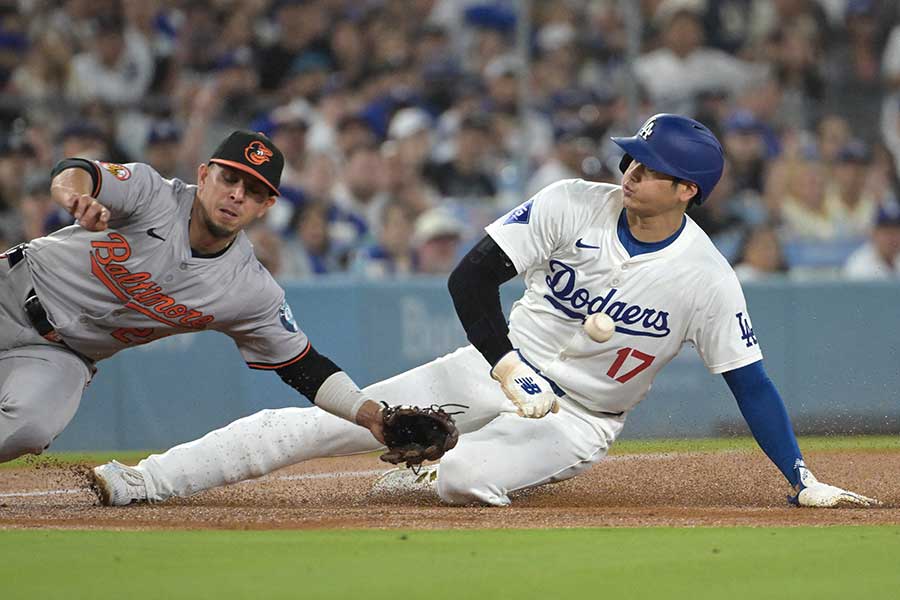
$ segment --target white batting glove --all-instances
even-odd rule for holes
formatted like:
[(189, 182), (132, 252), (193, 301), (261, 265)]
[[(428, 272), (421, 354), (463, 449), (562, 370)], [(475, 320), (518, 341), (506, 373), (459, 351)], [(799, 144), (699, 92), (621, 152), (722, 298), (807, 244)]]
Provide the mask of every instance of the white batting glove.
[(799, 490), (795, 496), (789, 497), (789, 501), (797, 506), (831, 508), (839, 507), (860, 506), (868, 507), (881, 505), (880, 501), (824, 483), (819, 482), (804, 464), (800, 463), (795, 468), (798, 472), (800, 477)]
[(541, 418), (549, 412), (557, 413), (559, 409), (558, 401), (547, 380), (540, 375), (530, 366), (526, 364), (517, 350), (513, 350), (504, 355), (491, 370), (491, 377), (500, 383), (504, 394), (517, 406), (517, 415), (528, 418)]

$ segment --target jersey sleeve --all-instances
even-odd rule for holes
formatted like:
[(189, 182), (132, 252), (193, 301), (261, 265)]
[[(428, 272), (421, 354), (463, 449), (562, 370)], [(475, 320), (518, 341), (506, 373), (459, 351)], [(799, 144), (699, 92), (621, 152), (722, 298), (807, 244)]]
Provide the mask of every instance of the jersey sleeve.
[(528, 200), (484, 228), (512, 261), (519, 275), (529, 268), (543, 262), (557, 249), (574, 239), (578, 230), (590, 217), (584, 203), (579, 201), (582, 194), (577, 185), (578, 180), (562, 180), (544, 188)]
[(165, 180), (151, 166), (141, 163), (120, 164), (98, 161), (91, 161), (98, 175), (98, 185), (93, 196), (110, 211), (110, 218), (113, 223), (117, 220), (133, 218), (141, 209), (147, 206), (163, 185)]
[(270, 277), (262, 293), (249, 295), (250, 301), (260, 308), (250, 312), (240, 320), (230, 324), (225, 332), (234, 340), (242, 356), (250, 368), (268, 370), (278, 369), (300, 360), (309, 351), (309, 341), (306, 335), (299, 327), (285, 298), (284, 291)]
[(742, 367), (762, 359), (762, 352), (753, 328), (742, 290), (736, 276), (730, 271), (708, 286), (699, 286), (707, 291), (703, 305), (698, 309), (688, 337), (695, 345), (700, 356), (711, 373), (719, 374)]

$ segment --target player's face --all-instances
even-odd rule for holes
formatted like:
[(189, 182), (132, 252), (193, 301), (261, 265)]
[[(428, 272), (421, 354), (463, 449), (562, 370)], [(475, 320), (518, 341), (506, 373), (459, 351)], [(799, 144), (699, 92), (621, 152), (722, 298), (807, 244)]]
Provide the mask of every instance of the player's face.
[(677, 183), (674, 177), (652, 170), (634, 159), (623, 175), (622, 181), (624, 205), (630, 211), (642, 216), (652, 216), (679, 211), (684, 212), (697, 189), (695, 184), (684, 182)]
[(228, 167), (216, 164), (204, 165), (198, 168), (198, 194), (200, 214), (205, 226), (214, 237), (223, 238), (231, 237), (246, 226), (265, 215), (268, 210), (275, 202), (275, 197), (270, 195), (268, 187), (250, 174)]

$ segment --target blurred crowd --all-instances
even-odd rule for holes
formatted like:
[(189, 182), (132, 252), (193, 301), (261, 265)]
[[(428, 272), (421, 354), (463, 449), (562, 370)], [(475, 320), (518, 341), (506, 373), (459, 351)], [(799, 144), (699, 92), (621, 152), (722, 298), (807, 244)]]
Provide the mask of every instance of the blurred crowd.
[[(260, 260), (282, 281), (340, 272), (373, 279), (419, 273), (447, 273), (491, 221), (554, 180), (574, 177), (619, 183), (619, 155), (609, 136), (631, 134), (656, 111), (692, 115), (714, 129), (727, 151), (727, 168), (711, 199), (688, 214), (703, 227), (745, 280), (771, 276), (900, 277), (900, 209), (897, 197), (900, 162), (900, 3), (890, 0), (533, 0), (526, 52), (516, 51), (519, 2), (512, 0), (23, 0), (0, 2), (0, 244), (4, 247), (51, 232), (72, 221), (48, 202), (49, 171), (59, 158), (76, 156), (120, 162), (147, 162), (165, 176), (191, 181), (215, 144), (236, 127), (268, 133), (286, 156), (281, 196), (265, 221), (248, 231)], [(629, 30), (626, 11), (633, 11), (639, 27)]]

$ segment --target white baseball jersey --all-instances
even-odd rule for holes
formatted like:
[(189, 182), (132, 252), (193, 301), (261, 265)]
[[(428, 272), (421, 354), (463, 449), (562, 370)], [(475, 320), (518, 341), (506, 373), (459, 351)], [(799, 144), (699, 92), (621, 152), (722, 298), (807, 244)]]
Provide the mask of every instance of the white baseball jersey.
[(309, 346), (307, 338), (297, 325), (286, 302), (284, 291), (255, 257), (250, 242), (242, 232), (225, 252), (213, 258), (193, 258), (189, 238), (189, 220), (197, 187), (176, 179), (166, 180), (147, 165), (92, 162), (101, 180), (93, 195), (110, 211), (109, 228), (95, 233), (75, 224), (30, 242), (26, 254), (36, 292), (48, 314), (48, 318), (70, 347), (95, 360), (106, 358), (123, 349), (174, 334), (212, 329), (225, 333), (234, 340), (248, 365), (255, 368), (272, 369), (300, 358)]
[[(572, 398), (590, 410), (616, 413), (630, 410), (648, 393), (655, 375), (678, 353), (685, 341), (695, 346), (711, 373), (723, 373), (755, 362), (763, 358), (752, 328), (743, 293), (733, 270), (701, 229), (688, 217), (679, 237), (663, 249), (631, 257), (617, 236), (617, 223), (623, 208), (621, 187), (575, 179), (554, 183), (485, 229), (510, 258), (519, 273), (524, 273), (526, 292), (513, 306), (510, 316), (510, 339), (524, 357)], [(599, 312), (608, 314), (617, 326), (611, 340), (600, 344), (590, 339), (581, 326), (586, 315)]]

